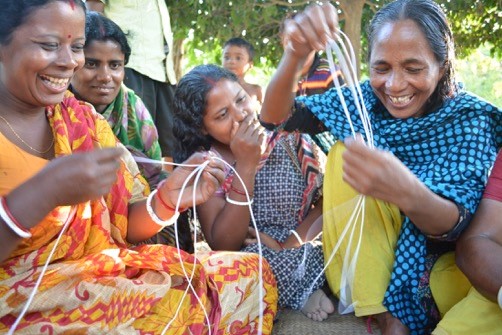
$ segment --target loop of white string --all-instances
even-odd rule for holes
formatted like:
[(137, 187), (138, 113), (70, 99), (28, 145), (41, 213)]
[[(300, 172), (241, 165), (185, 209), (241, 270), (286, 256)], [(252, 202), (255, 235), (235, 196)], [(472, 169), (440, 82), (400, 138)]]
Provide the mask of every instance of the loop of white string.
[[(220, 160), (228, 167), (233, 170), (234, 174), (239, 180), (245, 192), (253, 226), (256, 231), (256, 235), (259, 252), (258, 274), (260, 291), (259, 292), (259, 317), (257, 334), (261, 335), (263, 326), (263, 313), (264, 307), (263, 302), (264, 298), (263, 273), (263, 260), (261, 242), (258, 229), (256, 223), (251, 206), (252, 201), (242, 179), (232, 165), (217, 157), (212, 157), (212, 159)], [(183, 194), (190, 180), (195, 176), (192, 193), (194, 213), (194, 221), (197, 221), (196, 200), (196, 193), (197, 187), (200, 177), (209, 163), (209, 161), (199, 164), (180, 164), (154, 160), (142, 157), (134, 157), (136, 162), (152, 164), (171, 165), (185, 167), (194, 167), (194, 169), (189, 175), (183, 183), (176, 203), (175, 212), (179, 211), (180, 206)], [(192, 284), (195, 271), (189, 276), (183, 264), (178, 235), (177, 224), (174, 225), (176, 246), (181, 267), (188, 284), (174, 315), (171, 320), (167, 323), (161, 334), (164, 334), (175, 320), (181, 308), (183, 301), (188, 293), (188, 290), (191, 290), (202, 309), (208, 326), (208, 333), (212, 335), (210, 319), (203, 303)], [(36, 283), (29, 297), (22, 310), (9, 330), (8, 335), (12, 335), (27, 311), (32, 302), (49, 264), (62, 236), (63, 235), (76, 212), (76, 208), (72, 207), (70, 214), (65, 222), (51, 251), (44, 265)], [(194, 257), (193, 270), (197, 261), (196, 252), (198, 251), (194, 249)], [(194, 245), (197, 241), (197, 233), (195, 224), (194, 233)]]
[[(333, 53), (336, 55), (347, 88), (350, 92), (364, 130), (365, 138), (365, 142), (368, 147), (374, 148), (373, 133), (370, 120), (364, 102), (357, 74), (356, 59), (353, 48), (347, 36), (340, 30), (339, 35), (335, 41), (329, 41), (326, 46), (326, 54), (338, 98), (354, 138), (356, 137), (356, 132), (352, 120), (351, 114), (348, 107), (338, 78), (334, 74), (338, 73), (334, 62)], [(364, 214), (365, 203), (366, 197), (362, 195), (357, 195), (355, 204), (352, 208), (352, 202), (347, 203), (351, 209), (352, 213), (329, 256), (325, 262), (325, 266), (313, 282), (308, 292), (312, 292), (314, 286), (324, 273), (332, 261), (342, 242), (350, 229), (349, 239), (342, 266), (342, 270), (340, 282), (339, 303), (339, 313), (342, 314), (353, 312), (358, 301), (352, 301), (352, 296), (356, 266), (362, 241), (363, 231), (365, 219)], [(357, 242), (352, 257), (351, 254), (352, 246), (356, 229), (357, 222), (360, 222)], [(335, 213), (324, 213), (324, 215), (338, 215)]]

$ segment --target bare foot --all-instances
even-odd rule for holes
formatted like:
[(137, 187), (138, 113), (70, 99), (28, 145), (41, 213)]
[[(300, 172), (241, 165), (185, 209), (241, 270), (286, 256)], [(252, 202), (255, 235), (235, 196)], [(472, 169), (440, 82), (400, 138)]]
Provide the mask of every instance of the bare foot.
[(312, 293), (309, 297), (307, 301), (301, 310), (306, 316), (315, 321), (322, 321), (326, 319), (328, 315), (334, 312), (335, 308), (332, 302), (328, 297), (322, 290), (323, 289), (319, 289)]
[(374, 316), (383, 335), (409, 335), (409, 330), (399, 319), (392, 316), (390, 312), (383, 312), (385, 313), (378, 314)]

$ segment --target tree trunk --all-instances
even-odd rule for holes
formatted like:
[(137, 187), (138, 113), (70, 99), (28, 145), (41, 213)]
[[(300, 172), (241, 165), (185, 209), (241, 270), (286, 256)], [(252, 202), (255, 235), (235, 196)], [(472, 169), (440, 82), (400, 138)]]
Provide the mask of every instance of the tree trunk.
[(347, 35), (351, 42), (356, 56), (357, 64), (357, 69), (358, 77), (360, 77), (361, 69), (361, 21), (363, 12), (363, 8), (365, 4), (366, 0), (338, 0), (340, 9), (342, 10), (344, 18), (344, 25), (343, 32)]

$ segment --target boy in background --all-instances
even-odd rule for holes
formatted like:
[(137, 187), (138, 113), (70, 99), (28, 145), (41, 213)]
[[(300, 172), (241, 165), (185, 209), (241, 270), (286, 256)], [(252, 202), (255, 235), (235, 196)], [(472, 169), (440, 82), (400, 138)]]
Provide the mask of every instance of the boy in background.
[(238, 77), (239, 83), (252, 99), (259, 102), (260, 106), (263, 100), (262, 89), (259, 85), (246, 82), (244, 78), (246, 74), (253, 66), (254, 48), (249, 42), (242, 38), (238, 37), (234, 37), (226, 41), (223, 47), (223, 51), (222, 66), (232, 72)]

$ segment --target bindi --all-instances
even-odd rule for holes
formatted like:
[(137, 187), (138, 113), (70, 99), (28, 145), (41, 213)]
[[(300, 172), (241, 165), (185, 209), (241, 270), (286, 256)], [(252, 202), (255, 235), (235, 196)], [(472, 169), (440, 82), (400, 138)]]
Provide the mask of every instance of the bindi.
[(73, 38), (72, 37), (72, 35), (70, 34), (66, 37), (69, 39)]

